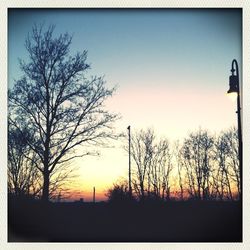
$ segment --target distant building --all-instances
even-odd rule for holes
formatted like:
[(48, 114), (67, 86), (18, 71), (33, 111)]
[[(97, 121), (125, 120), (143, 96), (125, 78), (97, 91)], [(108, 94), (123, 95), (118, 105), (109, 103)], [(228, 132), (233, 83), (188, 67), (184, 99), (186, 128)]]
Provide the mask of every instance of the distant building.
[(75, 200), (74, 202), (80, 204), (78, 203), (83, 203), (84, 202), (84, 198), (80, 198), (79, 200)]

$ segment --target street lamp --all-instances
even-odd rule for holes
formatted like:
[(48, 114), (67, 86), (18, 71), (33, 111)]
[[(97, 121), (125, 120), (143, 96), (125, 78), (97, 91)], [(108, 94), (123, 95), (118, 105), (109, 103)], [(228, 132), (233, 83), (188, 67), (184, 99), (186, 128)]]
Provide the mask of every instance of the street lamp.
[(240, 94), (239, 77), (238, 64), (236, 60), (234, 59), (232, 62), (231, 72), (231, 76), (229, 78), (229, 89), (227, 92), (228, 94), (235, 93), (237, 94), (237, 109), (236, 114), (237, 112), (238, 126), (238, 148), (239, 160), (240, 180), (240, 197), (242, 200), (242, 137), (241, 118), (241, 113)]

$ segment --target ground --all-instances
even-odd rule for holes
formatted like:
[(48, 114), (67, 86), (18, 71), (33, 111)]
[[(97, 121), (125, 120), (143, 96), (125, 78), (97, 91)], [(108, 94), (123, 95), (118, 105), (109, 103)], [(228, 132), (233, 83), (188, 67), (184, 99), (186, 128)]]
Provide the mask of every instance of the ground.
[(201, 202), (195, 201), (177, 202), (153, 203), (116, 204), (102, 203), (54, 203), (44, 204), (38, 201), (31, 201), (9, 200), (8, 205), (8, 241), (11, 242), (106, 242), (238, 242), (242, 241), (242, 211), (240, 202), (218, 201), (206, 201)]

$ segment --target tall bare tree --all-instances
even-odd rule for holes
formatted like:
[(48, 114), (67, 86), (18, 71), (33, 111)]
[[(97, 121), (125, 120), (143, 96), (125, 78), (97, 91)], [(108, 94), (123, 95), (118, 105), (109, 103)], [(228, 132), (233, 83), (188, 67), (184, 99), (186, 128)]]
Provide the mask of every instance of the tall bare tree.
[(237, 129), (233, 127), (226, 131), (225, 137), (226, 136), (229, 147), (228, 158), (229, 171), (229, 175), (231, 179), (232, 182), (236, 184), (237, 188), (238, 197), (240, 197), (240, 195), (241, 191), (242, 193), (240, 181), (241, 183), (240, 176), (240, 171), (238, 151), (239, 147), (238, 146), (239, 141), (238, 138), (238, 134)]
[(153, 184), (153, 191), (156, 196), (161, 198), (162, 199), (169, 199), (170, 197), (170, 176), (173, 169), (172, 158), (172, 154), (170, 150), (169, 142), (165, 139), (161, 139), (158, 143), (154, 142), (153, 147), (152, 162), (150, 170), (151, 170), (151, 177), (149, 181)]
[(191, 133), (188, 138), (185, 139), (181, 150), (183, 155), (184, 165), (188, 179), (189, 191), (190, 195), (198, 199), (207, 199), (210, 195), (210, 189), (211, 173), (212, 169), (211, 160), (211, 155), (214, 141), (212, 136), (209, 135), (207, 131), (200, 130), (195, 133)]
[(222, 199), (223, 199), (225, 195), (225, 191), (227, 192), (230, 198), (231, 199), (232, 199), (231, 182), (229, 178), (229, 165), (226, 163), (229, 161), (227, 161), (229, 154), (230, 149), (228, 141), (227, 135), (223, 132), (217, 139), (215, 142), (215, 155), (216, 159), (215, 163), (217, 163), (216, 173), (216, 177), (215, 178), (214, 177), (217, 194), (221, 200)]
[(214, 176), (214, 187), (216, 195), (221, 199), (227, 198), (228, 199), (234, 199), (236, 191), (240, 195), (240, 182), (239, 171), (238, 148), (238, 138), (237, 131), (234, 127), (222, 132), (221, 133), (216, 140), (215, 145), (215, 158), (214, 162), (217, 167)]
[(85, 73), (90, 68), (86, 61), (88, 52), (84, 51), (73, 56), (69, 56), (69, 49), (72, 41), (72, 37), (66, 33), (57, 37), (54, 36), (54, 26), (50, 26), (46, 31), (42, 26), (34, 26), (31, 34), (27, 37), (25, 45), (29, 56), (29, 62), (20, 61), (21, 69), (24, 75), (20, 80), (16, 81), (13, 89), (9, 90), (9, 122), (25, 137), (25, 130), (29, 130), (29, 136), (25, 138), (29, 146), (39, 158), (40, 164), (36, 168), (42, 173), (43, 179), (43, 186), (42, 199), (47, 202), (49, 198), (50, 178), (56, 168), (64, 163), (68, 162), (74, 158), (83, 156), (91, 153), (87, 147), (83, 148), (79, 148), (80, 145), (92, 145), (103, 144), (107, 138), (114, 137), (112, 131), (112, 124), (117, 119), (117, 115), (109, 113), (104, 107), (104, 101), (113, 94), (114, 90), (106, 88), (104, 79), (100, 77), (92, 77), (89, 81), (85, 77)]
[(177, 194), (179, 193), (179, 195), (178, 195), (182, 201), (184, 198), (184, 181), (185, 177), (183, 175), (183, 167), (184, 165), (182, 156), (181, 151), (181, 146), (179, 141), (176, 141), (174, 145), (174, 149), (175, 163), (177, 167), (178, 175), (178, 185), (180, 189), (180, 191), (178, 192), (177, 190)]
[(171, 159), (171, 153), (169, 143), (166, 139), (157, 140), (154, 131), (151, 129), (147, 129), (146, 131), (142, 130), (138, 131), (131, 136), (131, 150), (132, 162), (135, 166), (134, 171), (133, 186), (136, 193), (140, 200), (144, 200), (147, 194), (147, 198), (152, 197), (161, 199), (170, 198), (170, 178), (173, 167)]
[(153, 150), (153, 146), (152, 144), (154, 139), (154, 135), (152, 130), (147, 130), (146, 132), (142, 130), (131, 136), (131, 154), (134, 164), (135, 162), (136, 168), (135, 174), (136, 178), (136, 181), (138, 181), (136, 190), (139, 192), (139, 196), (141, 200), (144, 200), (145, 194), (145, 186), (147, 175), (147, 173), (150, 173), (152, 158)]

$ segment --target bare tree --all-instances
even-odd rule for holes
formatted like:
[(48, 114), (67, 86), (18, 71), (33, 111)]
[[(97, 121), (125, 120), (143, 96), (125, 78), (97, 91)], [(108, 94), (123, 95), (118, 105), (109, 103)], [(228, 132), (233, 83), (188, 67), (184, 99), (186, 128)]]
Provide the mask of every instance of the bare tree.
[[(227, 135), (223, 132), (217, 139), (215, 142), (215, 153), (216, 159), (215, 164), (217, 161), (216, 176), (215, 180), (217, 195), (218, 193), (220, 199), (223, 199), (225, 195), (225, 191), (227, 192), (231, 200), (232, 199), (233, 199), (231, 188), (231, 182), (229, 178), (229, 165), (227, 164), (227, 160), (229, 153), (230, 149), (229, 144), (227, 139)], [(226, 188), (227, 190), (224, 189)]]
[(214, 184), (216, 195), (218, 195), (221, 200), (225, 198), (230, 199), (234, 199), (236, 189), (238, 194), (240, 193), (240, 184), (239, 171), (238, 148), (238, 137), (236, 128), (232, 128), (221, 132), (216, 141), (215, 146), (215, 163), (217, 167), (216, 169), (216, 173), (214, 176)]
[(147, 177), (147, 173), (149, 173), (150, 172), (152, 157), (153, 152), (152, 143), (154, 139), (154, 135), (152, 130), (148, 130), (145, 132), (141, 130), (131, 137), (131, 155), (133, 160), (136, 165), (136, 180), (138, 180), (138, 189), (141, 200), (144, 200), (145, 194), (145, 182)]
[(238, 142), (239, 144), (238, 137), (238, 133), (236, 128), (230, 128), (230, 129), (226, 131), (226, 136), (229, 147), (228, 158), (229, 171), (229, 175), (233, 183), (236, 184), (237, 189), (238, 197), (240, 197), (240, 193), (242, 192), (240, 182), (241, 182), (240, 177), (240, 173), (238, 147)]
[(176, 158), (175, 164), (177, 165), (178, 175), (178, 183), (180, 190), (180, 194), (179, 196), (182, 201), (184, 198), (184, 183), (183, 178), (184, 180), (183, 173), (183, 165), (184, 167), (183, 159), (181, 153), (180, 142), (178, 141), (176, 141), (174, 145), (174, 150), (175, 160)]
[(147, 194), (147, 198), (151, 197), (155, 198), (160, 199), (170, 198), (170, 180), (171, 172), (173, 168), (171, 157), (172, 157), (168, 140), (164, 139), (158, 140), (157, 139), (153, 130), (148, 128), (146, 131), (142, 130), (137, 132), (131, 136), (131, 154), (134, 165), (135, 163), (135, 168), (133, 168), (133, 180), (132, 180), (134, 192), (136, 193), (140, 200), (144, 200)]
[(153, 184), (153, 190), (156, 196), (161, 198), (162, 199), (169, 199), (170, 197), (170, 175), (173, 169), (173, 165), (171, 160), (172, 156), (168, 140), (164, 139), (161, 139), (158, 143), (154, 144), (153, 145), (152, 163), (151, 166), (151, 177), (149, 181)]
[(188, 179), (189, 191), (190, 195), (198, 199), (207, 199), (210, 195), (210, 191), (211, 185), (210, 183), (211, 179), (211, 171), (212, 167), (211, 162), (211, 156), (213, 145), (213, 137), (209, 135), (207, 131), (200, 130), (196, 133), (191, 133), (188, 138), (185, 139), (181, 151), (183, 155), (184, 165)]
[(222, 131), (217, 137), (216, 135), (212, 136), (205, 130), (201, 130), (189, 134), (180, 145), (179, 141), (175, 145), (175, 156), (178, 173), (180, 194), (180, 198), (211, 199), (235, 199), (240, 192), (239, 164), (238, 155), (238, 145), (237, 130), (234, 128)]
[(50, 182), (50, 178), (57, 167), (77, 157), (81, 157), (92, 153), (86, 148), (79, 148), (80, 145), (92, 145), (103, 144), (107, 138), (114, 137), (112, 131), (112, 123), (117, 119), (117, 115), (109, 113), (104, 107), (103, 103), (108, 97), (112, 96), (114, 89), (106, 89), (105, 82), (102, 77), (92, 77), (89, 81), (85, 77), (85, 73), (90, 66), (86, 63), (87, 53), (88, 52), (84, 51), (73, 56), (69, 56), (69, 49), (73, 38), (67, 33), (58, 37), (53, 37), (54, 27), (50, 26), (45, 32), (42, 25), (41, 27), (34, 26), (31, 34), (27, 37), (25, 45), (29, 55), (29, 62), (20, 61), (21, 70), (24, 74), (23, 78), (17, 81), (12, 90), (9, 90), (9, 122), (24, 136), (25, 129), (29, 131), (30, 136), (26, 138), (28, 145), (39, 158), (40, 165), (36, 166), (43, 176), (43, 186), (42, 199), (47, 202), (49, 198)]
[[(22, 133), (15, 128), (10, 124), (8, 127), (8, 192), (16, 196), (24, 196), (41, 197), (42, 185), (42, 178), (41, 173), (37, 167), (40, 163), (38, 156), (35, 153), (28, 145), (26, 139), (28, 136), (28, 131), (24, 130)], [(66, 163), (57, 166), (54, 170), (50, 177), (50, 188), (49, 197), (54, 200), (58, 195), (60, 193), (61, 198), (65, 198), (65, 194), (67, 191), (67, 185), (75, 176), (74, 171), (77, 167), (73, 167)]]
[[(34, 153), (30, 148), (26, 142), (25, 137), (23, 137), (21, 133), (10, 125), (8, 128), (8, 192), (17, 196), (30, 195), (35, 196), (39, 195), (41, 190), (40, 186), (40, 173), (36, 167), (37, 161), (36, 155)], [(23, 131), (27, 138), (28, 131)]]

